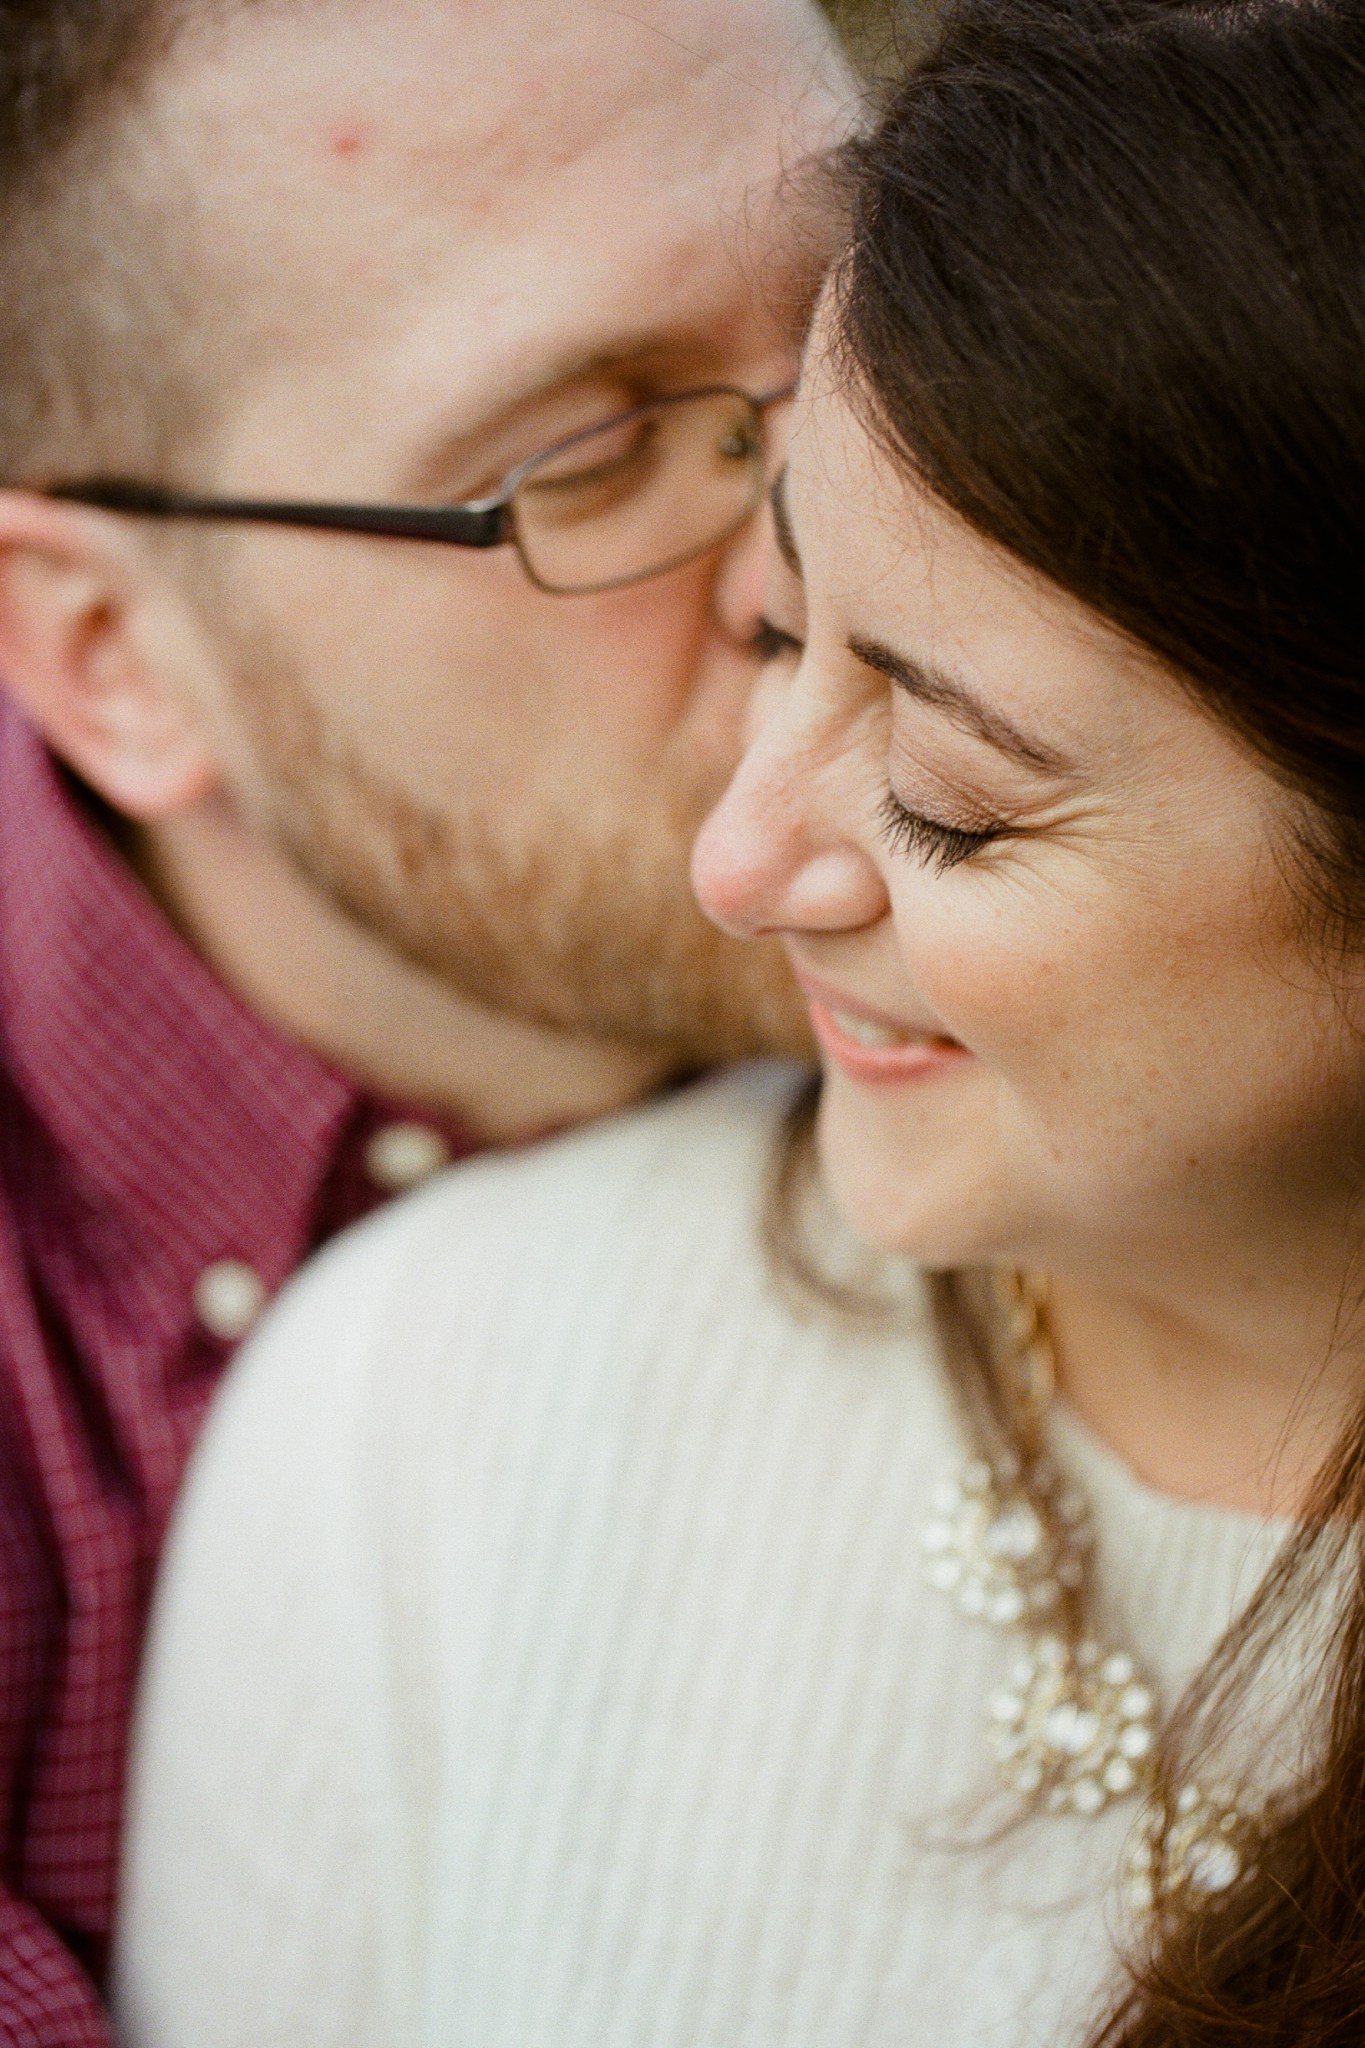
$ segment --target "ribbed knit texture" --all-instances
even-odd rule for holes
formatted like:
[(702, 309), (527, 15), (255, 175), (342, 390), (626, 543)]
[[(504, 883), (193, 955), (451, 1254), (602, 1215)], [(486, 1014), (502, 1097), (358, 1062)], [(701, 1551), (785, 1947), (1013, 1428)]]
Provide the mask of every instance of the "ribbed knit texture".
[[(755, 1226), (789, 1077), (750, 1069), (521, 1157), (473, 1164), (353, 1235), (307, 1274), (238, 1367), (194, 1470), (161, 1599), (142, 1725), (119, 1965), (121, 2023), (130, 2048), (309, 2048), (1069, 2048), (1117, 1979), (1115, 1886), (1133, 1804), (1094, 1819), (1031, 1818), (988, 1846), (973, 1840), (992, 1781), (983, 1717), (1018, 1640), (963, 1618), (922, 1582), (920, 1536), (930, 1489), (960, 1465), (964, 1445), (929, 1321), (881, 1335), (794, 1316), (765, 1276)], [(1162, 1500), (1064, 1418), (1057, 1453), (1091, 1493), (1100, 1519), (1101, 1614), (1173, 1698), (1255, 1584), (1276, 1538), (1250, 1517)]]

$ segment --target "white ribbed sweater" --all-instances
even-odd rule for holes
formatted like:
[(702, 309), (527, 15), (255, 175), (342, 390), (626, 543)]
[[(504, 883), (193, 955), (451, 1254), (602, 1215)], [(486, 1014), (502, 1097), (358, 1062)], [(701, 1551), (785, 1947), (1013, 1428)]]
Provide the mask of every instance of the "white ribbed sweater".
[[(143, 1704), (117, 1965), (117, 2009), (134, 2048), (1071, 2048), (1116, 1976), (1114, 1883), (1133, 1810), (1029, 1821), (990, 1848), (964, 1846), (971, 1800), (990, 1786), (983, 1708), (1011, 1657), (1011, 1638), (967, 1620), (922, 1581), (919, 1541), (928, 1491), (958, 1466), (963, 1446), (930, 1327), (880, 1337), (793, 1316), (768, 1285), (753, 1228), (788, 1077), (760, 1068), (709, 1083), (538, 1150), (466, 1166), (341, 1242), (299, 1281), (234, 1373), (195, 1465), (163, 1583)], [(1065, 1419), (1058, 1454), (1089, 1491), (1100, 1521), (1103, 1618), (1173, 1696), (1251, 1589), (1276, 1539), (1251, 1518), (1159, 1498)]]

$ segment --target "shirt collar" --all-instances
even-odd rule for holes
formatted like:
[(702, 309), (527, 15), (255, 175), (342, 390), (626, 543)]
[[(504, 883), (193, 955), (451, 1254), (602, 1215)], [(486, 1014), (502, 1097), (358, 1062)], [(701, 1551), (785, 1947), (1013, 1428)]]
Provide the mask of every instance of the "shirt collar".
[(305, 1248), (319, 1186), (360, 1091), (337, 1070), (249, 1010), (173, 930), (17, 710), (0, 695), (0, 1023), (9, 1071), (86, 1190), (124, 1213), (141, 1236), (151, 1234), (190, 1281), (207, 1262), (232, 1256), (249, 1262), (273, 1292)]

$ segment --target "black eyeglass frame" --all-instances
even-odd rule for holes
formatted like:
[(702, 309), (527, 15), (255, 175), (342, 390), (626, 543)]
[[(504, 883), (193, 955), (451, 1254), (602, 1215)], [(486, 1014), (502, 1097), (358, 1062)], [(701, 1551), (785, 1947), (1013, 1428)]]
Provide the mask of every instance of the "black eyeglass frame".
[(719, 546), (743, 525), (744, 518), (706, 545), (649, 570), (634, 573), (615, 581), (563, 593), (540, 581), (516, 530), (514, 499), (524, 483), (543, 464), (606, 432), (668, 407), (704, 399), (731, 398), (745, 401), (760, 424), (769, 409), (794, 395), (795, 381), (758, 395), (725, 385), (697, 387), (648, 400), (535, 453), (506, 474), (494, 495), (449, 506), (378, 506), (205, 496), (117, 479), (96, 478), (83, 483), (43, 486), (42, 496), (139, 517), (260, 523), (381, 538), (415, 540), (482, 550), (513, 544), (534, 586), (555, 594), (591, 594), (659, 576)]

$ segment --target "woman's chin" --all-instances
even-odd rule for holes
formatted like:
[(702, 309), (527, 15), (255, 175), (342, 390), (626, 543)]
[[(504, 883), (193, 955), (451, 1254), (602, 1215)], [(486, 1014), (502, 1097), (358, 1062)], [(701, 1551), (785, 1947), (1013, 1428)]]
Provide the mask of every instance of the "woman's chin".
[(825, 1090), (817, 1129), (821, 1170), (833, 1202), (859, 1238), (877, 1250), (904, 1256), (935, 1271), (975, 1263), (990, 1256), (986, 1189), (990, 1179), (975, 1167), (969, 1148), (959, 1144), (934, 1147), (931, 1155), (911, 1159), (895, 1145), (889, 1132), (869, 1132), (862, 1117), (852, 1120), (843, 1115), (837, 1097)]

